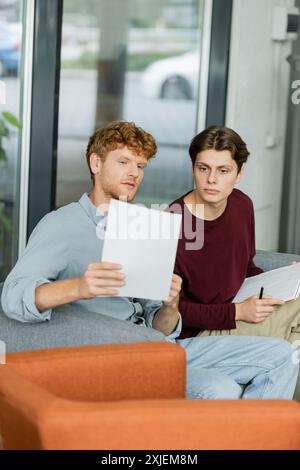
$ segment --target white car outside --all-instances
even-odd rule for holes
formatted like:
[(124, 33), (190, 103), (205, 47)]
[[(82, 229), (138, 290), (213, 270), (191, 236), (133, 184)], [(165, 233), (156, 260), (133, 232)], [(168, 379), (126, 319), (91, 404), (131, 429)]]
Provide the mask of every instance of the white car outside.
[(171, 99), (195, 99), (197, 94), (199, 72), (200, 60), (200, 55), (198, 51), (190, 51), (179, 56), (160, 60), (154, 62), (143, 72), (141, 84), (142, 90), (145, 95), (152, 98)]

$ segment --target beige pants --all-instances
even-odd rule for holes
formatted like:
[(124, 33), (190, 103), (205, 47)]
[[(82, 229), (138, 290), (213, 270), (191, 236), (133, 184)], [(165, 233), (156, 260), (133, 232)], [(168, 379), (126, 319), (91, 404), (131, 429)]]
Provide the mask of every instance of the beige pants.
[[(290, 301), (281, 306), (275, 307), (274, 311), (271, 316), (262, 322), (257, 324), (240, 321), (236, 321), (236, 329), (228, 330), (205, 330), (200, 332), (199, 336), (233, 335), (252, 336), (267, 336), (280, 338), (288, 340), (291, 343), (300, 351), (300, 296), (296, 300)], [(294, 398), (300, 401), (300, 374), (299, 376)]]

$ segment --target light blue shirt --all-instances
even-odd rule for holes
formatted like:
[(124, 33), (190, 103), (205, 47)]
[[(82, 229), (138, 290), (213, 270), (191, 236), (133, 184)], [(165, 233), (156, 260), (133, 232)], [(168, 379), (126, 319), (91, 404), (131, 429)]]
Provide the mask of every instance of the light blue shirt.
[[(29, 239), (26, 249), (5, 281), (1, 299), (3, 309), (8, 317), (24, 322), (39, 322), (51, 319), (52, 309), (47, 310), (40, 313), (35, 304), (35, 289), (40, 285), (54, 281), (81, 277), (90, 263), (100, 261), (102, 256), (103, 240), (98, 238), (96, 234), (96, 227), (100, 223), (105, 225), (105, 217), (96, 209), (85, 192), (78, 202), (67, 205), (46, 215), (36, 226)], [(119, 297), (98, 297), (90, 300), (80, 300), (73, 303), (89, 310), (123, 320), (128, 320), (135, 323), (140, 323), (152, 328), (153, 317), (162, 305), (160, 301)], [(175, 329), (168, 339), (174, 339), (179, 336), (181, 329), (181, 317)]]

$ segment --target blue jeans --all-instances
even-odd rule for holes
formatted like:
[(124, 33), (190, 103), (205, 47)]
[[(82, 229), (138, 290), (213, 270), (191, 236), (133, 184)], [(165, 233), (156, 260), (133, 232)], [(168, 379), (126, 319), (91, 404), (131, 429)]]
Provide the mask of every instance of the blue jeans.
[(296, 385), (299, 370), (299, 366), (293, 362), (292, 357), (294, 350), (286, 340), (264, 337), (230, 336), (210, 337), (195, 337), (175, 341), (186, 350), (187, 366), (187, 398), (226, 399), (235, 399), (239, 398), (252, 399), (292, 399)]

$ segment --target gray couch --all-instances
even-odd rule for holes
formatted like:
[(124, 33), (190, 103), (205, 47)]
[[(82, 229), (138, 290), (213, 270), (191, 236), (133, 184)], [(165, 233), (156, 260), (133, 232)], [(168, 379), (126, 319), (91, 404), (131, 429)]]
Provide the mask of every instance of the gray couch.
[[(85, 311), (73, 306), (65, 306), (55, 310), (52, 317), (51, 321), (47, 322), (31, 324), (24, 324), (10, 319), (6, 317), (0, 307), (0, 340), (5, 342), (7, 351), (17, 351), (76, 345), (92, 345), (102, 343), (118, 343), (152, 341), (159, 341), (164, 339), (164, 335), (158, 331), (141, 326), (132, 324), (128, 322), (122, 322), (122, 329), (113, 327), (120, 324), (118, 320), (106, 316), (91, 312)], [(293, 260), (300, 261), (300, 256), (270, 252), (262, 251), (258, 251), (255, 260), (256, 264), (266, 270), (272, 269), (290, 264)], [(2, 287), (0, 284), (0, 296)]]
[[(120, 328), (120, 321), (111, 317), (88, 311), (75, 306), (67, 305), (54, 310), (50, 321), (39, 323), (22, 323), (8, 318), (3, 312), (0, 305), (0, 340), (5, 342), (7, 352), (31, 350), (34, 349), (45, 349), (55, 347), (86, 345), (92, 345), (110, 343), (128, 343), (150, 341), (159, 341), (164, 340), (164, 335), (156, 330), (122, 321), (122, 328)], [(2, 290), (3, 284), (0, 287), (0, 296)]]

